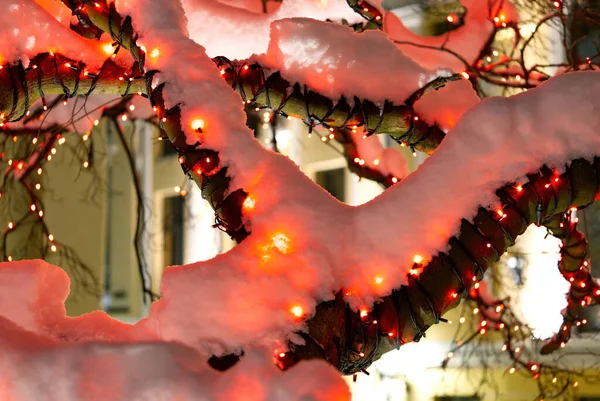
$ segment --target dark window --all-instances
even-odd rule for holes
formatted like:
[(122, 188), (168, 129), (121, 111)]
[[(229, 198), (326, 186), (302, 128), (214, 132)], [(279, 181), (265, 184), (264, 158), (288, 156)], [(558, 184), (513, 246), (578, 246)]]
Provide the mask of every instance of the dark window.
[(160, 152), (160, 156), (164, 157), (173, 156), (178, 156), (178, 152), (174, 150), (171, 143), (168, 139), (163, 139), (160, 143), (161, 148)]
[(181, 196), (165, 197), (164, 208), (164, 214), (163, 235), (164, 243), (163, 247), (164, 253), (164, 266), (179, 265), (183, 265), (184, 230), (185, 202), (185, 198)]
[(317, 172), (316, 177), (316, 183), (329, 192), (333, 196), (339, 200), (343, 202), (345, 201), (345, 168), (340, 168), (338, 169), (326, 170)]

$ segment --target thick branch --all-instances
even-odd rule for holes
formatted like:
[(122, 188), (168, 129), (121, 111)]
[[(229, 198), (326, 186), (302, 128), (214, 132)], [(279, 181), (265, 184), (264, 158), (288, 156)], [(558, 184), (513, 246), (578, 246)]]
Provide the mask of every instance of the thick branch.
[(125, 95), (131, 93), (146, 93), (147, 82), (144, 76), (140, 74), (134, 76), (128, 71), (118, 66), (109, 59), (103, 65), (98, 71), (88, 70), (83, 62), (69, 59), (59, 54), (46, 54), (36, 55), (31, 61), (29, 66), (26, 70), (21, 63), (15, 65), (5, 64), (0, 71), (0, 113), (3, 117), (3, 122), (17, 121), (25, 117), (27, 112), (34, 102), (41, 98), (45, 105), (44, 95), (65, 95), (70, 98), (77, 95), (102, 94)]

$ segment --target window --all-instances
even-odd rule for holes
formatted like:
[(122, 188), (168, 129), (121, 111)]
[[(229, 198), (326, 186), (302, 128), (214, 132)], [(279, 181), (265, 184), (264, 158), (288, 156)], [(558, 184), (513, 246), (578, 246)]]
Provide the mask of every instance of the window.
[(333, 196), (339, 200), (343, 202), (345, 201), (345, 168), (338, 168), (336, 169), (317, 171), (315, 177), (316, 183), (329, 192)]
[(163, 214), (163, 266), (180, 265), (184, 264), (184, 227), (185, 205), (185, 198), (181, 196), (166, 197), (164, 201)]

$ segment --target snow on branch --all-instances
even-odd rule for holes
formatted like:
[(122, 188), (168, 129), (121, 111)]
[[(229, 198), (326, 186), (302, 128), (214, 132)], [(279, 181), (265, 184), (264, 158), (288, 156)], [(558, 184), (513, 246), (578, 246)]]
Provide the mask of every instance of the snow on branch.
[(212, 57), (223, 56), (233, 59), (246, 59), (255, 54), (261, 54), (265, 52), (268, 44), (269, 30), (271, 22), (284, 18), (301, 17), (323, 20), (329, 19), (335, 21), (347, 20), (351, 22), (357, 22), (363, 19), (349, 7), (346, 0), (284, 0), (274, 12), (266, 14), (262, 14), (244, 7), (238, 7), (215, 0), (183, 0), (190, 38), (205, 47), (207, 54)]

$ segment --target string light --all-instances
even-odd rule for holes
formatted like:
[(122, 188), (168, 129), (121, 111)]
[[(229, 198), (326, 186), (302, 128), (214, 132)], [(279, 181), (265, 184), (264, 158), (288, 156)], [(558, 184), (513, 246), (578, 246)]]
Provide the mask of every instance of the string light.
[(382, 284), (384, 280), (385, 279), (381, 276), (376, 276), (375, 279), (375, 283), (378, 284)]
[(52, 252), (56, 252), (57, 250), (57, 249), (56, 245), (52, 244), (50, 248)]

